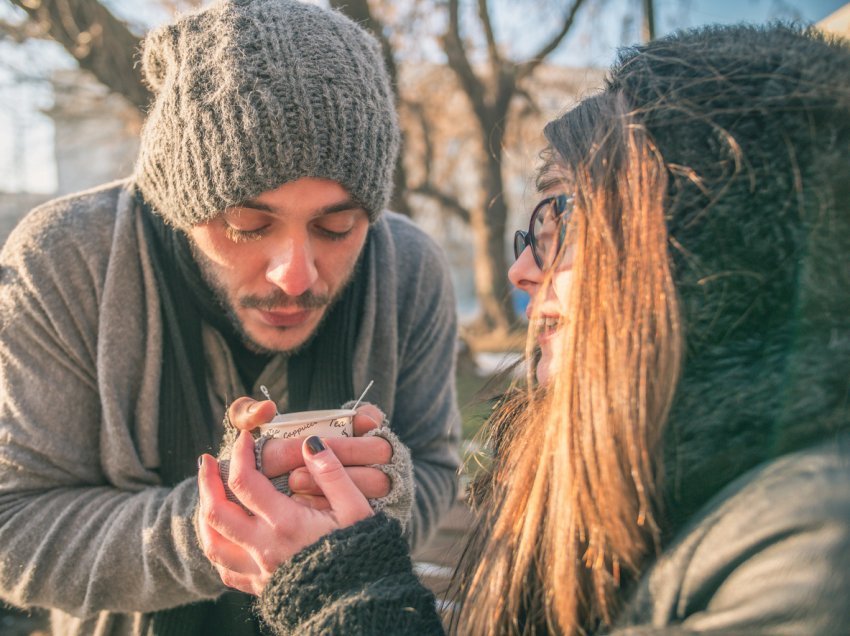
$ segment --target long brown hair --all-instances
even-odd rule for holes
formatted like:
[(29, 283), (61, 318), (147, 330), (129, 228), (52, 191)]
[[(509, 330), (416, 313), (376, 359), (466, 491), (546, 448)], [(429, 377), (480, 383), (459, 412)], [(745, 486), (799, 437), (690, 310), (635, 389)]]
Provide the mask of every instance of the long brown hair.
[[(537, 182), (543, 190), (557, 183), (575, 196), (576, 205), (567, 227), (568, 243), (574, 247), (573, 282), (561, 326), (565, 334), (560, 367), (545, 387), (516, 388), (496, 411), (482, 435), (494, 454), (493, 468), (472, 488), (479, 514), (479, 524), (461, 560), (456, 581), (459, 603), (451, 627), (463, 634), (581, 633), (615, 621), (623, 589), (638, 575), (646, 557), (658, 550), (662, 434), (679, 373), (682, 341), (676, 293), (671, 275), (664, 215), (667, 172), (649, 137), (615, 92), (608, 92), (589, 99), (545, 129), (550, 144)], [(530, 326), (526, 357), (533, 366), (535, 331)]]

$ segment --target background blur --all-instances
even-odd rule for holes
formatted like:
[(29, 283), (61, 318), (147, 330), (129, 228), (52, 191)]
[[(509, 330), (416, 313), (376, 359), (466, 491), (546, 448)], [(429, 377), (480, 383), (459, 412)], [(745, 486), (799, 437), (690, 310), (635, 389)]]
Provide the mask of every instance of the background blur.
[[(393, 208), (412, 217), (439, 241), (450, 257), (466, 343), (474, 352), (507, 347), (525, 300), (510, 290), (505, 273), (511, 261), (510, 242), (514, 229), (523, 226), (535, 198), (533, 176), (542, 142), (542, 125), (600, 86), (606, 69), (616, 57), (616, 48), (683, 28), (714, 22), (792, 20), (804, 23), (820, 22), (837, 11), (832, 28), (846, 31), (848, 20), (840, 0), (323, 0), (349, 14), (380, 37), (396, 88), (404, 135), (404, 150), (399, 162)], [(202, 0), (0, 0), (0, 241), (22, 214), (39, 202), (128, 175), (132, 171), (140, 125), (150, 96), (140, 77), (136, 51), (147, 29), (206, 2)]]
[[(514, 230), (525, 226), (536, 198), (533, 177), (541, 147), (543, 124), (602, 86), (604, 70), (615, 60), (617, 48), (685, 28), (711, 23), (790, 21), (812, 24), (843, 37), (850, 35), (850, 4), (837, 0), (324, 0), (319, 3), (340, 8), (379, 37), (395, 84), (404, 140), (397, 171), (392, 208), (413, 218), (443, 246), (450, 260), (462, 326), (457, 381), (464, 422), (465, 451), (488, 410), (487, 397), (498, 392), (508, 379), (503, 370), (519, 357), (525, 329), (523, 310), (526, 300), (509, 286), (505, 273), (512, 259), (510, 244)], [(0, 245), (22, 215), (42, 201), (130, 175), (138, 148), (137, 138), (150, 96), (141, 80), (136, 51), (147, 29), (206, 2), (202, 0), (0, 0)], [(450, 573), (456, 539), (469, 525), (460, 504), (446, 521), (432, 547), (415, 556), (419, 573), (438, 588)], [(0, 633), (11, 636), (44, 633), (44, 616), (28, 616), (0, 606)]]

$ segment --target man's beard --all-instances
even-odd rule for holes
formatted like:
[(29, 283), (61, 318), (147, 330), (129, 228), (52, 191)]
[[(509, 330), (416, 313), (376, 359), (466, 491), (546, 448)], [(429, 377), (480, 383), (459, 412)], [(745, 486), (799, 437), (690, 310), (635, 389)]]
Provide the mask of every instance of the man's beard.
[(219, 305), (246, 348), (255, 353), (267, 355), (282, 354), (289, 356), (303, 350), (315, 337), (328, 315), (328, 310), (338, 299), (353, 277), (355, 266), (333, 294), (315, 294), (309, 290), (298, 296), (292, 296), (277, 288), (270, 294), (265, 297), (250, 295), (235, 300), (239, 306), (246, 309), (252, 308), (268, 311), (291, 307), (296, 307), (306, 310), (317, 310), (325, 308), (324, 313), (314, 329), (303, 342), (290, 349), (276, 350), (265, 347), (251, 338), (245, 329), (237, 314), (236, 309), (228, 296), (227, 288), (217, 275), (214, 264), (197, 248), (194, 242), (190, 240), (194, 260), (198, 264), (202, 277), (213, 293)]

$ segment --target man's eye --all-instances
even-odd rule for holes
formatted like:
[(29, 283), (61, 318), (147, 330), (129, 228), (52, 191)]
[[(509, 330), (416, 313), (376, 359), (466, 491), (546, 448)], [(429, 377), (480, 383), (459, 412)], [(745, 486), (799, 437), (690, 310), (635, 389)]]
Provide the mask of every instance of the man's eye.
[(241, 243), (261, 238), (264, 234), (267, 228), (267, 226), (249, 230), (237, 228), (229, 224), (226, 224), (225, 229), (225, 236), (234, 243)]
[(341, 224), (314, 225), (314, 230), (321, 236), (330, 240), (336, 241), (343, 240), (349, 236), (354, 228), (353, 224)]

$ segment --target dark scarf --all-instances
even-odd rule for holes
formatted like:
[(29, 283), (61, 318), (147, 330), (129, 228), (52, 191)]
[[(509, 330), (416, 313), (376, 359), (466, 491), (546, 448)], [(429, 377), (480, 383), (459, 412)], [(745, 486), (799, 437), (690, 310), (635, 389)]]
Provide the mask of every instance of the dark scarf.
[[(222, 333), (232, 348), (239, 346), (240, 339), (215, 295), (205, 282), (193, 258), (186, 234), (167, 226), (137, 192), (137, 202), (141, 205), (145, 236), (160, 298), (163, 333), (159, 428), (160, 475), (164, 485), (172, 486), (197, 473), (197, 457), (204, 452), (215, 453), (219, 442), (214, 431), (223, 414), (212, 414), (207, 394), (206, 371), (201, 325), (206, 322)], [(336, 303), (329, 310), (315, 337), (288, 360), (289, 411), (334, 408), (354, 397), (353, 374), (354, 351), (367, 284), (367, 269), (361, 265), (372, 244), (369, 238), (351, 280)], [(215, 601), (200, 602), (154, 613), (149, 631), (151, 636), (204, 634), (250, 635), (262, 633), (251, 609), (254, 597), (231, 591)], [(234, 351), (234, 357), (246, 352)]]

